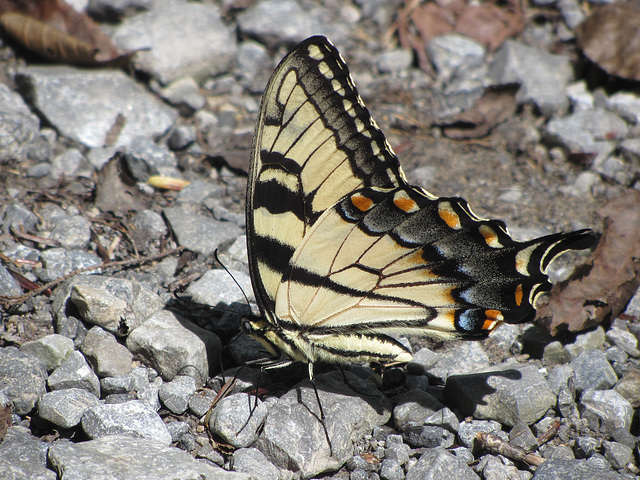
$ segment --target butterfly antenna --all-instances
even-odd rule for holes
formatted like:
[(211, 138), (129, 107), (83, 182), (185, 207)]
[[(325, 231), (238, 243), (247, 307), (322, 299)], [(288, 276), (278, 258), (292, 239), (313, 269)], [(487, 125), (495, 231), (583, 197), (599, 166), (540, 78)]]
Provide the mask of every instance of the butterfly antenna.
[(236, 285), (237, 285), (246, 301), (250, 309), (251, 305), (249, 300), (244, 290), (240, 285), (239, 283), (231, 273), (227, 267), (223, 264), (219, 257), (218, 253), (218, 249), (216, 248), (213, 253), (214, 253), (214, 257), (215, 259), (232, 279)]
[(309, 377), (312, 384), (317, 401), (319, 407), (320, 417), (320, 421), (322, 425), (329, 448), (331, 457), (333, 456), (331, 440), (330, 439), (326, 425), (326, 419), (324, 411), (319, 395), (316, 384), (315, 375), (314, 377), (313, 368), (314, 364), (311, 362), (308, 364), (309, 368)]

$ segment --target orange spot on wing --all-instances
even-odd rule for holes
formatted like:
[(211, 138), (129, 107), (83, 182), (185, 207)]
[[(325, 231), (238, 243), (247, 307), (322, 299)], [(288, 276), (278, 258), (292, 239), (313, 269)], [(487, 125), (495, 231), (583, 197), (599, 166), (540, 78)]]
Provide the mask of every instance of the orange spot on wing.
[(360, 211), (364, 212), (370, 209), (373, 205), (373, 201), (369, 198), (363, 195), (359, 194), (354, 194), (356, 195), (352, 195), (351, 200), (352, 204)]
[(409, 198), (405, 198), (399, 197), (401, 198), (395, 198), (394, 201), (395, 206), (401, 210), (408, 213), (418, 209), (416, 202)]
[(438, 213), (441, 218), (448, 226), (452, 228), (457, 229), (461, 228), (460, 218), (459, 217), (452, 208), (448, 202), (444, 202), (439, 204), (438, 209)]
[(487, 318), (487, 320), (494, 321), (501, 321), (503, 318), (501, 311), (499, 310), (490, 309), (485, 311), (485, 314)]
[(523, 296), (523, 289), (521, 284), (519, 284), (516, 288), (515, 297), (516, 305), (520, 306), (522, 304)]
[(499, 246), (498, 237), (495, 231), (491, 228), (485, 225), (481, 225), (479, 228), (479, 232), (483, 237), (488, 246), (495, 247)]

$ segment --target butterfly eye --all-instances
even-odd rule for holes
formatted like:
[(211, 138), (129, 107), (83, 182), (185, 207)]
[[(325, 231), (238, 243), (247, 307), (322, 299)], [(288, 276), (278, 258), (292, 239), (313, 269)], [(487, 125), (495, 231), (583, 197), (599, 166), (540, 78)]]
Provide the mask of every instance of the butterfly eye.
[(244, 320), (241, 324), (241, 329), (243, 333), (248, 334), (253, 330), (251, 326), (251, 325), (250, 321), (246, 320)]

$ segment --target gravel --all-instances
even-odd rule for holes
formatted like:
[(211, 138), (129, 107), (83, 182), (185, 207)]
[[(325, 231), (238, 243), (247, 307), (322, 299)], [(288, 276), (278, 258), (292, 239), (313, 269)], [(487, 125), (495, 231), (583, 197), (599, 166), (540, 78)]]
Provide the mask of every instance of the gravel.
[[(584, 73), (571, 31), (584, 15), (574, 0), (533, 2), (556, 14), (525, 20), (524, 32), (493, 51), (458, 33), (439, 36), (425, 44), (434, 71), (429, 75), (417, 68), (413, 51), (385, 39), (399, 13), (389, 2), (307, 2), (286, 0), (223, 3), (222, 10), (208, 2), (89, 1), (94, 17), (123, 51), (136, 50), (130, 71), (40, 65), (5, 42), (0, 48), (0, 288), (0, 443), (0, 477), (41, 479), (70, 478), (247, 479), (252, 478), (449, 479), (628, 479), (638, 475), (637, 409), (640, 404), (639, 294), (634, 295), (624, 316), (587, 332), (553, 338), (528, 326), (506, 325), (482, 343), (399, 338), (416, 353), (410, 365), (381, 371), (370, 366), (316, 367), (318, 402), (304, 364), (265, 372), (245, 364), (259, 356), (260, 345), (240, 333), (240, 317), (256, 307), (248, 270), (244, 210), (247, 167), (260, 95), (279, 58), (296, 43), (312, 34), (327, 34), (345, 56), (366, 103), (399, 154), (408, 177), (440, 196), (463, 196), (480, 216), (503, 219), (522, 238), (578, 228), (602, 229), (597, 207), (608, 200), (638, 187), (640, 96), (626, 84), (613, 89)], [(431, 125), (434, 118), (466, 110), (488, 86), (518, 82), (517, 113), (477, 141), (452, 141)], [(489, 433), (538, 457), (540, 466), (487, 451), (478, 442), (478, 433)], [(585, 255), (575, 254), (552, 264), (552, 278), (564, 279)], [(149, 186), (150, 176), (167, 176), (190, 183), (180, 191)], [(50, 289), (13, 303), (29, 288), (27, 281), (52, 284)], [(213, 259), (216, 251), (229, 274)]]

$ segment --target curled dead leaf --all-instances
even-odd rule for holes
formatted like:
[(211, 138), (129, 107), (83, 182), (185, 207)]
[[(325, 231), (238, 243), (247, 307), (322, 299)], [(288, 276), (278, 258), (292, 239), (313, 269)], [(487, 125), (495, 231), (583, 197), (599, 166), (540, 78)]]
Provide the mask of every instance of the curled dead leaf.
[(615, 318), (623, 312), (627, 304), (640, 285), (640, 192), (631, 191), (607, 203), (598, 213), (604, 218), (604, 228), (603, 235), (585, 267), (586, 272), (582, 277), (553, 286), (548, 303), (538, 308), (538, 321), (554, 335), (561, 331), (575, 332), (595, 326), (606, 320)]
[(625, 79), (640, 80), (640, 2), (635, 1), (619, 2), (596, 7), (593, 11), (576, 29), (578, 44), (585, 56), (608, 73)]

